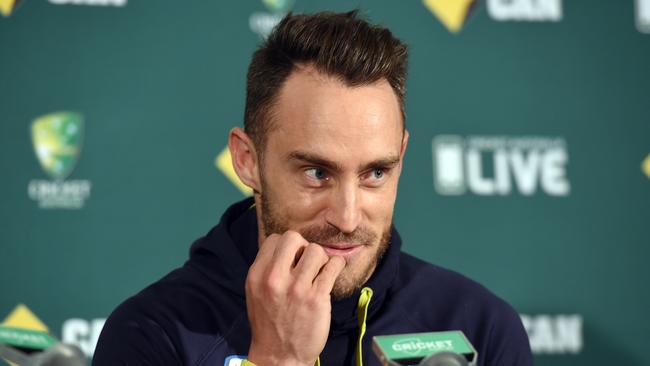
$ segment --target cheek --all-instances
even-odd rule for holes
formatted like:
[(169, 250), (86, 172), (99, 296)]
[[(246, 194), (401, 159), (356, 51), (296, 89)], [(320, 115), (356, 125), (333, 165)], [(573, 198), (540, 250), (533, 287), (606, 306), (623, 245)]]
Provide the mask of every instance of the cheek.
[(388, 186), (379, 191), (370, 191), (366, 193), (363, 202), (363, 208), (366, 216), (371, 224), (377, 228), (384, 227), (392, 221), (392, 217), (396, 195), (396, 186)]
[(285, 215), (291, 228), (299, 228), (307, 225), (320, 223), (319, 219), (327, 207), (327, 199), (325, 195), (299, 191), (295, 189), (290, 189), (286, 186), (279, 190), (281, 195), (278, 197), (277, 203), (278, 207), (278, 213)]

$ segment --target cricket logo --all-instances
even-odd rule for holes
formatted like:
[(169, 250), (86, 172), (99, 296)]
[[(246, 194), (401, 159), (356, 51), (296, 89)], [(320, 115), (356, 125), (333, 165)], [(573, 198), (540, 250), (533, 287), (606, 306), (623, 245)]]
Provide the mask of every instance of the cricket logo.
[(414, 356), (419, 354), (421, 350), (418, 348), (411, 345), (415, 343), (421, 342), (419, 338), (409, 338), (407, 339), (402, 339), (394, 342), (392, 346), (392, 351), (402, 352), (410, 356)]
[(83, 120), (81, 115), (77, 113), (67, 112), (59, 112), (50, 114), (37, 118), (32, 124), (31, 128), (34, 150), (40, 164), (44, 171), (53, 179), (59, 181), (63, 180), (68, 177), (74, 168), (80, 153), (81, 147), (83, 127)]
[(286, 13), (284, 12), (286, 12), (293, 7), (294, 3), (294, 0), (263, 0), (264, 5), (270, 10), (274, 12)]
[(392, 351), (401, 352), (410, 356), (421, 356), (429, 354), (433, 352), (449, 351), (453, 351), (452, 340), (443, 340), (433, 341), (431, 340), (425, 341), (419, 338), (408, 338), (406, 339), (402, 339), (395, 341), (392, 345)]
[(82, 208), (86, 199), (90, 197), (91, 182), (87, 180), (66, 180), (75, 167), (81, 152), (82, 139), (84, 126), (82, 114), (71, 112), (56, 112), (39, 117), (32, 122), (31, 129), (31, 135), (35, 154), (41, 167), (52, 180), (30, 180), (28, 187), (28, 194), (30, 198), (38, 202), (40, 208), (47, 209), (57, 208), (74, 209)]

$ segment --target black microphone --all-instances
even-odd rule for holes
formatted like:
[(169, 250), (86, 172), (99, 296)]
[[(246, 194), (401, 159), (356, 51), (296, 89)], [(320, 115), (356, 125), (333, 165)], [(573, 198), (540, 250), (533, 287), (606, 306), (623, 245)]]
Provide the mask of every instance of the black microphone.
[(419, 364), (419, 366), (469, 366), (468, 361), (462, 356), (458, 354), (451, 352), (440, 352), (431, 355), (423, 359)]
[(57, 340), (48, 333), (34, 330), (12, 327), (0, 326), (0, 357), (20, 366), (86, 366), (87, 362), (86, 357), (77, 346), (62, 343)]
[(380, 360), (383, 366), (476, 366), (478, 354), (462, 331), (445, 331), (443, 332), (417, 333), (380, 336), (373, 337), (373, 350)]

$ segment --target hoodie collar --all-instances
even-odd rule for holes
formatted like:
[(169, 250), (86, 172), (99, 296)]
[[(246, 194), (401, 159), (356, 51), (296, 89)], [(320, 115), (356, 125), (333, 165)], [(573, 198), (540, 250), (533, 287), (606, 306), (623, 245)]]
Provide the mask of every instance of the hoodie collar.
[[(222, 287), (244, 299), (245, 281), (249, 268), (256, 256), (258, 249), (258, 232), (256, 212), (252, 206), (254, 202), (253, 198), (248, 198), (229, 207), (223, 215), (219, 224), (212, 229), (208, 234), (194, 243), (190, 251), (190, 259), (185, 265), (194, 267)], [(394, 226), (391, 230), (391, 242), (386, 252), (380, 260), (372, 275), (364, 286), (372, 289), (374, 294), (368, 310), (368, 318), (370, 322), (382, 307), (384, 299), (398, 272), (401, 240)], [(358, 328), (357, 313), (357, 307), (361, 290), (357, 290), (350, 297), (339, 300), (332, 300), (332, 318), (331, 333), (335, 335), (345, 333)]]

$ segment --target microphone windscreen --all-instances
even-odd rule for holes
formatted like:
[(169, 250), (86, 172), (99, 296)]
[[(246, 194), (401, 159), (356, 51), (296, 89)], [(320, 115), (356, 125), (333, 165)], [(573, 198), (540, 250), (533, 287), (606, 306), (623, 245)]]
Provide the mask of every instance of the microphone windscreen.
[(464, 357), (455, 353), (449, 352), (439, 352), (428, 357), (421, 361), (420, 366), (468, 366), (468, 363)]

